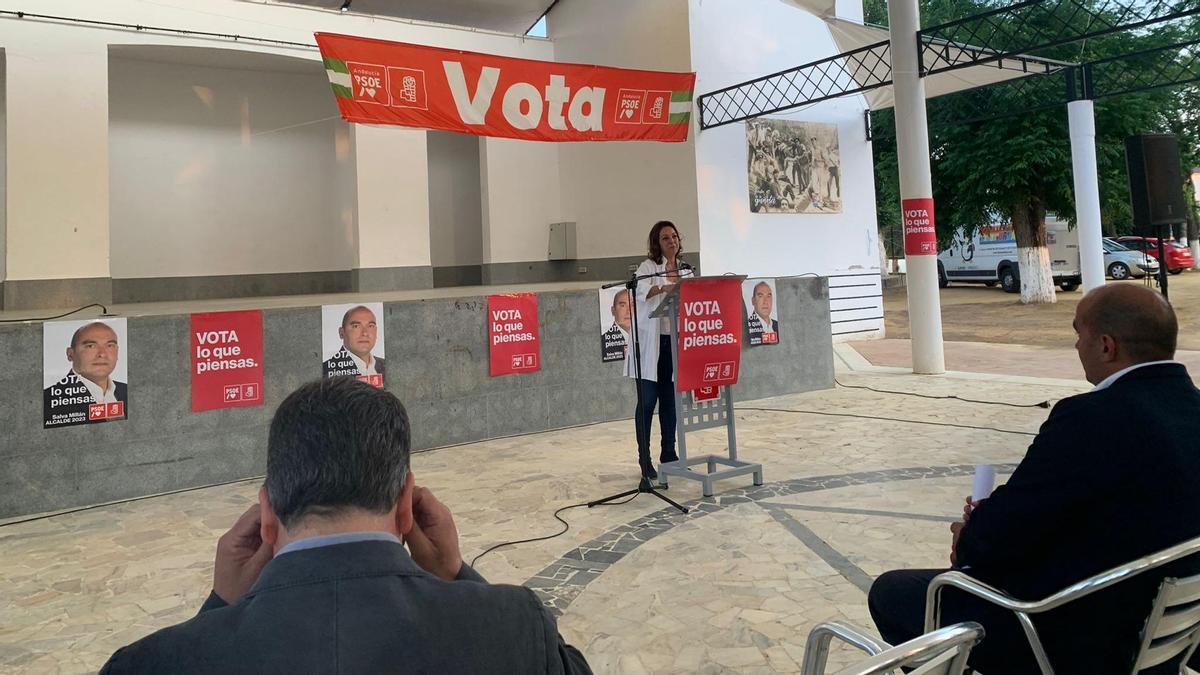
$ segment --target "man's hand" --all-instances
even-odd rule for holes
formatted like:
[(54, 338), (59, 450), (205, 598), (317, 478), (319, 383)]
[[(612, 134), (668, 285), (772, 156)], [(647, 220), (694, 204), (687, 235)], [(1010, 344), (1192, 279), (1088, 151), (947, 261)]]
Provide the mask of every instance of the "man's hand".
[(252, 587), (262, 570), (274, 555), (272, 547), (263, 542), (260, 535), (261, 513), (259, 504), (255, 504), (240, 516), (231, 529), (219, 538), (215, 557), (213, 590), (226, 603), (233, 604)]
[(413, 526), (406, 538), (406, 542), (415, 562), (426, 571), (448, 581), (453, 581), (458, 575), (463, 563), (459, 546), (458, 533), (449, 509), (435, 498), (429, 490), (415, 486), (413, 494)]
[(950, 556), (950, 561), (952, 566), (957, 565), (957, 546), (962, 532), (969, 520), (973, 511), (979, 504), (983, 500), (977, 501), (973, 500), (969, 495), (965, 499), (965, 505), (963, 511), (963, 520), (960, 522), (952, 523), (950, 527), (952, 534), (952, 540)]

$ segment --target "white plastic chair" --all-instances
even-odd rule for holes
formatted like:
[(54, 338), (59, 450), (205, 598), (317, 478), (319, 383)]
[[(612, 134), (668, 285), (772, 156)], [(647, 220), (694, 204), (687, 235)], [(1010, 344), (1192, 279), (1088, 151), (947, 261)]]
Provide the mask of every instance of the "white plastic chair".
[(931, 632), (894, 647), (861, 629), (842, 621), (818, 624), (810, 633), (807, 640), (802, 675), (824, 675), (831, 641), (836, 637), (866, 652), (870, 657), (864, 661), (839, 671), (836, 675), (881, 675), (892, 672), (899, 668), (912, 668), (913, 675), (961, 675), (965, 670), (970, 651), (984, 636), (983, 628), (975, 622), (965, 622)]

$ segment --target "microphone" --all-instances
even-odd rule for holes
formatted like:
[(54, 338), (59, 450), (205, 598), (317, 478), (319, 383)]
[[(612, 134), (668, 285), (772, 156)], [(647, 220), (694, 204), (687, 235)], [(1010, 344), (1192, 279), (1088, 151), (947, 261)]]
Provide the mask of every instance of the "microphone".
[(694, 270), (693, 266), (688, 263), (687, 262), (677, 258), (677, 262), (679, 270)]

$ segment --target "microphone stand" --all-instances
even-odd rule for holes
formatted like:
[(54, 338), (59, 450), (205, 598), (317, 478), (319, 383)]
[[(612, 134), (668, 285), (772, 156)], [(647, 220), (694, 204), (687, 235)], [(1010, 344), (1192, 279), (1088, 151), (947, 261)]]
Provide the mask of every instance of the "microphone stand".
[[(668, 271), (639, 275), (634, 273), (627, 281), (605, 284), (601, 288), (605, 289), (619, 286), (623, 286), (628, 289), (631, 308), (633, 352), (636, 379), (635, 384), (637, 403), (637, 413), (635, 413), (635, 428), (636, 426), (636, 414), (640, 414), (642, 407), (642, 388), (640, 383), (642, 376), (637, 306), (636, 302), (637, 285), (640, 280), (668, 275)], [(588, 502), (587, 506), (590, 508), (641, 493), (649, 493), (685, 514), (689, 512), (688, 508), (681, 505), (662, 494), (652, 485), (649, 478), (642, 475), (636, 488), (597, 500)], [(693, 270), (691, 266), (684, 263), (675, 272), (680, 275), (685, 270)], [(646, 436), (650, 436), (648, 428)], [(661, 486), (664, 491), (667, 486)]]

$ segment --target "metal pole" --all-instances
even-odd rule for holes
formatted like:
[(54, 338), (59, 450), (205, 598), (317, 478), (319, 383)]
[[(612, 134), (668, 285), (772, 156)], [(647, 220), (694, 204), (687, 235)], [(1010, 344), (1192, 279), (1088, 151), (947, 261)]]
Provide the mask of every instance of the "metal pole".
[[(896, 136), (900, 187), (902, 204), (923, 202), (932, 206), (932, 182), (929, 161), (929, 147), (924, 83), (920, 75), (917, 35), (920, 25), (918, 0), (892, 0), (888, 3), (894, 88)], [(913, 253), (909, 247), (910, 227), (905, 225), (906, 277), (913, 369), (917, 374), (940, 374), (945, 372), (945, 366), (936, 255), (936, 250)], [(908, 221), (907, 209), (902, 208), (902, 222)], [(928, 211), (928, 222), (932, 224), (932, 207)]]
[(1075, 100), (1067, 104), (1068, 111), (1080, 260), (1083, 289), (1085, 293), (1106, 283), (1103, 254), (1100, 198), (1095, 143), (1094, 103), (1090, 100)]

